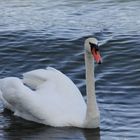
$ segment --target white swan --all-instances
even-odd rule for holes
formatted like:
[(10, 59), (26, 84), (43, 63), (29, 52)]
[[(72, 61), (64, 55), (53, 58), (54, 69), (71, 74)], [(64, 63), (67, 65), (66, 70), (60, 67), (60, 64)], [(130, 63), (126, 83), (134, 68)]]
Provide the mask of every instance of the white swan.
[(94, 38), (88, 38), (85, 42), (85, 56), (86, 74), (87, 106), (79, 90), (71, 80), (65, 75), (59, 71), (53, 68), (48, 67), (47, 69), (39, 69), (28, 72), (23, 74), (23, 78), (22, 80), (18, 78), (14, 77), (8, 77), (0, 80), (0, 96), (3, 103), (5, 107), (13, 111), (15, 115), (25, 119), (52, 126), (57, 127), (72, 126), (84, 128), (94, 128), (99, 127), (100, 117), (99, 110), (97, 105), (95, 93), (94, 78), (94, 69), (93, 56), (99, 64), (101, 62), (101, 58), (99, 53), (97, 40)]

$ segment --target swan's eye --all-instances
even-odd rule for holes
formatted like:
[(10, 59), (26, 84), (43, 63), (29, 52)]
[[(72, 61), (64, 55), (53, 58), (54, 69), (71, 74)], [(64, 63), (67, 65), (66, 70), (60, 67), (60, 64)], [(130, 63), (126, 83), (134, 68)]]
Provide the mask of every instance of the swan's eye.
[(94, 43), (89, 42), (91, 48), (91, 52), (94, 48), (95, 51), (99, 51), (99, 46), (96, 44), (92, 44)]

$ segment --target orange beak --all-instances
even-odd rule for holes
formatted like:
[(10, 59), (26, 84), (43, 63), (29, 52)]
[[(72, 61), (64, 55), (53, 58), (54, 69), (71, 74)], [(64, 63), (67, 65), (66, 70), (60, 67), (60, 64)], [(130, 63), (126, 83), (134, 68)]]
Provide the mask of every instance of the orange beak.
[(94, 58), (97, 63), (100, 64), (102, 63), (102, 60), (99, 50), (98, 50), (95, 48), (94, 47), (91, 51)]

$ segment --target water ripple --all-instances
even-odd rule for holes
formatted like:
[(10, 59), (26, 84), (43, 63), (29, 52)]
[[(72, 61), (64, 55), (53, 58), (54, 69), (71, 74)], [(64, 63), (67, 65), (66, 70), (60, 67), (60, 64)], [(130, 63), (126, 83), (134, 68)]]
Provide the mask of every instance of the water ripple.
[(115, 1), (111, 0), (87, 1), (86, 2), (82, 0), (78, 1), (73, 0), (69, 2), (65, 0), (61, 0), (58, 2), (54, 2), (49, 0), (33, 1), (22, 1), (14, 0), (10, 2), (6, 0), (0, 2), (0, 14), (1, 18), (0, 23), (0, 56), (1, 60), (0, 67), (0, 77), (15, 76), (22, 77), (22, 73), (35, 69), (44, 68), (48, 66), (52, 66), (60, 70), (70, 77), (74, 81), (81, 91), (84, 97), (86, 92), (85, 83), (84, 50), (83, 44), (85, 39), (89, 36), (96, 36), (99, 41), (101, 53), (103, 57), (103, 65), (95, 65), (96, 86), (97, 100), (100, 108), (101, 116), (101, 125), (100, 130), (83, 130), (76, 128), (51, 128), (26, 121), (15, 117), (10, 113), (3, 111), (2, 103), (0, 105), (0, 137), (4, 139), (16, 138), (31, 139), (37, 138), (42, 139), (46, 138), (51, 139), (84, 139), (88, 140), (95, 139), (110, 140), (139, 139), (140, 117), (140, 95), (139, 93), (140, 89), (139, 85), (140, 81), (140, 62), (139, 64), (140, 56), (140, 34), (140, 20), (139, 16), (140, 8), (139, 9), (140, 4), (138, 0), (132, 1)]

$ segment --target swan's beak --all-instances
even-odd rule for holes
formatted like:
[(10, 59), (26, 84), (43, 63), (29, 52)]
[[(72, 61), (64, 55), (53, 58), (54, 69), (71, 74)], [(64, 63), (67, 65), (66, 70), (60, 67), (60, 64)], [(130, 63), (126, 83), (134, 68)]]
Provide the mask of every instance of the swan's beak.
[(92, 51), (91, 51), (94, 58), (97, 63), (100, 64), (102, 63), (102, 60), (99, 50), (98, 50), (95, 48), (93, 48)]

